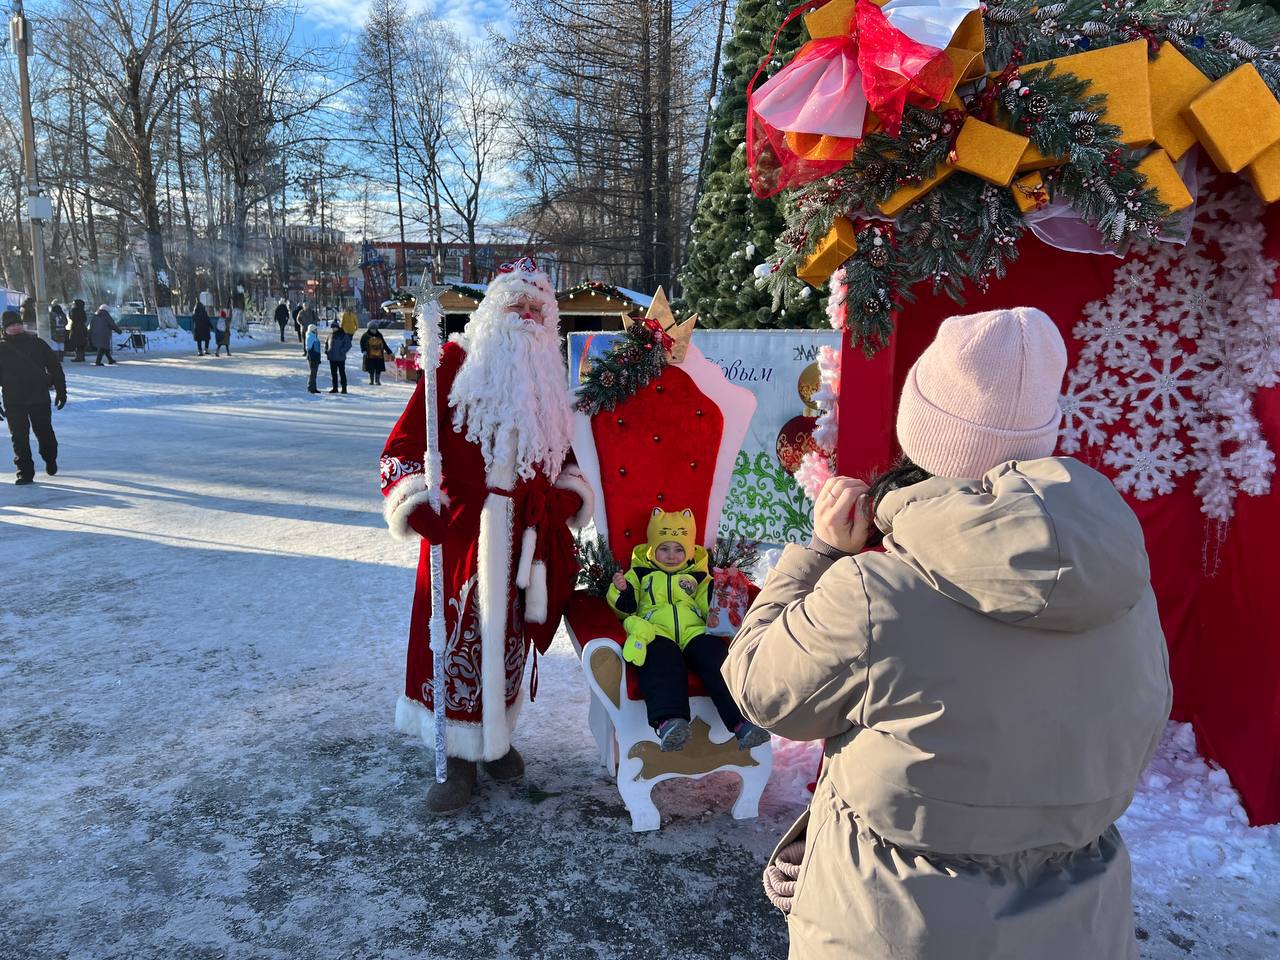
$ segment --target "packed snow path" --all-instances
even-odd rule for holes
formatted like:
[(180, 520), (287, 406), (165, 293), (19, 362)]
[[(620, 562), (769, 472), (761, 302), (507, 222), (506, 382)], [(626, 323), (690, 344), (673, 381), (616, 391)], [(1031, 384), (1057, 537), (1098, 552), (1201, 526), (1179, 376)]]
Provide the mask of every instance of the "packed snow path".
[[(225, 358), (154, 356), (105, 369), (69, 364), (69, 406), (54, 417), (63, 447), (60, 475), (26, 488), (0, 485), (0, 958), (647, 958), (776, 958), (785, 956), (785, 925), (763, 897), (758, 878), (762, 859), (801, 805), (816, 762), (813, 746), (784, 744), (759, 820), (735, 823), (727, 814), (732, 778), (667, 784), (657, 794), (667, 820), (659, 833), (633, 835), (617, 793), (599, 767), (586, 726), (587, 698), (576, 660), (563, 637), (541, 662), (539, 698), (523, 715), (517, 739), (529, 762), (528, 782), (514, 787), (482, 780), (472, 809), (449, 820), (431, 820), (421, 801), (432, 766), (428, 749), (392, 731), (416, 552), (385, 535), (376, 486), (376, 455), (409, 390), (403, 383), (370, 388), (352, 363), (350, 396), (308, 395), (298, 345), (269, 344)], [(1124, 828), (1133, 852), (1143, 957), (1280, 957), (1278, 833), (1243, 827), (1228, 784), (1193, 755), (1187, 728), (1174, 727)]]

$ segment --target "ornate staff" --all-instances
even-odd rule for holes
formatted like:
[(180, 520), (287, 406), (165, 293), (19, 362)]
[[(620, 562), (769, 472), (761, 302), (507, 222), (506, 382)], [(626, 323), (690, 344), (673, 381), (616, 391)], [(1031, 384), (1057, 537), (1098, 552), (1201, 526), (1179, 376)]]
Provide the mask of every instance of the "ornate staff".
[[(444, 318), (439, 299), (450, 287), (432, 284), (425, 269), (413, 299), (400, 295), (396, 300), (384, 302), (384, 308), (416, 314), (416, 325), (420, 336), (419, 355), (422, 370), (426, 417), (426, 450), (424, 456), (424, 479), (429, 505), (438, 515), (441, 507), (441, 486), (442, 473), (438, 426), (437, 370), (440, 359), (442, 326)], [(445, 659), (447, 638), (444, 612), (443, 553), (441, 544), (433, 542), (429, 547), (431, 582), (431, 611), (429, 623), (429, 643), (433, 660), (432, 696), (435, 744), (435, 778), (439, 784), (447, 781)]]
[[(429, 505), (438, 515), (441, 505), (441, 486), (442, 472), (439, 439), (437, 381), (437, 370), (440, 360), (442, 324), (445, 318), (438, 299), (449, 287), (433, 285), (424, 271), (417, 298), (417, 324), (423, 341), (419, 346), (424, 382), (427, 448), (424, 463), (424, 475)], [(429, 626), (430, 647), (433, 658), (433, 707), (434, 717), (436, 782), (443, 783), (447, 780), (445, 686), (446, 638), (442, 545), (433, 542), (430, 546), (431, 589), (431, 612)]]

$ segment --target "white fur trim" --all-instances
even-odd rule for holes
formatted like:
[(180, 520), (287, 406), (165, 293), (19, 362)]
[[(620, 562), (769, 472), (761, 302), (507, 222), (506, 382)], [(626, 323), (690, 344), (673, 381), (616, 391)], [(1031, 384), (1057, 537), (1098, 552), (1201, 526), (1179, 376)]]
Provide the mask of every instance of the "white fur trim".
[(477, 598), (481, 643), (481, 698), (483, 759), (499, 759), (509, 750), (511, 729), (507, 724), (505, 712), (506, 676), (505, 659), (506, 637), (510, 607), (511, 570), (513, 539), (513, 503), (510, 498), (491, 492), (482, 507), (478, 543)]
[(546, 564), (542, 561), (537, 561), (532, 564), (530, 581), (525, 592), (525, 605), (524, 618), (527, 622), (535, 624), (545, 624), (547, 619), (549, 602), (548, 597)]
[[(384, 507), (384, 516), (391, 534), (396, 539), (408, 541), (421, 539), (420, 534), (409, 525), (409, 518), (419, 506), (431, 507), (431, 494), (426, 488), (424, 474), (416, 473), (407, 476), (385, 492)], [(444, 491), (440, 491), (440, 507), (448, 506), (449, 501)]]
[[(395, 726), (398, 732), (419, 737), (425, 745), (434, 749), (435, 743), (435, 719), (432, 713), (421, 703), (408, 697), (402, 693), (397, 701), (395, 713)], [(446, 752), (448, 756), (474, 761), (499, 758), (486, 758), (484, 754), (482, 729), (480, 724), (449, 720), (446, 727)], [(523, 690), (516, 702), (506, 709), (506, 719), (509, 729), (514, 729), (523, 706)]]
[(568, 490), (578, 494), (582, 501), (580, 508), (568, 522), (569, 528), (577, 530), (585, 528), (593, 519), (595, 507), (595, 498), (594, 491), (582, 471), (570, 464), (564, 468), (554, 482), (556, 488)]
[(521, 550), (516, 574), (515, 583), (518, 588), (523, 590), (529, 587), (534, 554), (536, 549), (537, 529), (531, 526), (526, 528), (522, 535)]

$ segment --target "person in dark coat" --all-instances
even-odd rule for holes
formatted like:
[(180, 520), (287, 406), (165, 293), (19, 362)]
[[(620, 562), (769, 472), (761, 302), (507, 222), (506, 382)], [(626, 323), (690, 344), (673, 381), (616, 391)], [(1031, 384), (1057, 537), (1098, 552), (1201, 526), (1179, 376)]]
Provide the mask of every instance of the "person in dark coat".
[(20, 308), (20, 314), (22, 322), (27, 329), (33, 333), (37, 331), (36, 301), (34, 297), (27, 296), (22, 302)]
[(50, 332), (54, 350), (60, 365), (63, 361), (68, 332), (67, 317), (60, 303), (56, 300), (51, 302), (49, 310)]
[(305, 305), (302, 301), (292, 305), (291, 311), (294, 327), (300, 344), (304, 343), (305, 329), (301, 321), (300, 317)]
[[(318, 328), (319, 321), (317, 312), (309, 302), (304, 301), (295, 317), (295, 323), (304, 332), (313, 327)], [(299, 342), (303, 342), (301, 336)]]
[(329, 361), (332, 385), (330, 393), (338, 393), (340, 382), (342, 395), (347, 393), (347, 377), (345, 367), (346, 357), (352, 345), (352, 337), (344, 330), (339, 321), (335, 320), (330, 324), (330, 332), (325, 345), (325, 354)]
[(278, 326), (280, 331), (280, 338), (281, 342), (286, 342), (285, 332), (291, 318), (290, 313), (289, 306), (286, 299), (281, 298), (274, 311), (274, 319)]
[(198, 350), (198, 356), (208, 355), (208, 347), (210, 342), (212, 326), (206, 307), (201, 301), (197, 300), (193, 307), (192, 316), (192, 334)]
[(102, 303), (91, 319), (89, 326), (89, 336), (90, 344), (97, 352), (96, 365), (102, 366), (104, 355), (110, 365), (117, 364), (112, 355), (113, 346), (111, 337), (112, 333), (123, 333), (112, 317), (107, 306)]
[(391, 355), (389, 346), (376, 326), (371, 326), (361, 338), (360, 347), (363, 358), (363, 369), (370, 375), (370, 385), (380, 385), (382, 373), (386, 370), (386, 359)]
[(220, 310), (215, 325), (216, 342), (215, 357), (220, 355), (221, 350), (225, 348), (227, 356), (231, 356), (231, 320), (226, 310)]
[(33, 483), (35, 470), (30, 444), (30, 432), (34, 430), (42, 460), (50, 477), (57, 473), (57, 441), (53, 428), (49, 390), (55, 390), (55, 406), (61, 410), (67, 401), (64, 371), (54, 351), (36, 335), (25, 330), (20, 313), (7, 309), (0, 320), (3, 333), (0, 344), (0, 417), (7, 420), (14, 450), (14, 462), (17, 469), (16, 484), (23, 485)]
[(68, 328), (67, 349), (76, 351), (72, 362), (85, 362), (85, 350), (88, 344), (88, 324), (84, 301), (78, 298), (73, 301), (69, 319)]

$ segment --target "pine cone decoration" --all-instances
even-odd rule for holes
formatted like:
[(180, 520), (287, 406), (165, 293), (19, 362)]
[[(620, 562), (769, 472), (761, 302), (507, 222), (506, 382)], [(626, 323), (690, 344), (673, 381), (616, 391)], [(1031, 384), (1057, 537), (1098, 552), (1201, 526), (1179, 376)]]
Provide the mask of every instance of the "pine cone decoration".
[(879, 298), (874, 296), (870, 296), (865, 298), (862, 305), (864, 314), (873, 315), (878, 313), (882, 310), (883, 304)]
[(1029, 97), (1027, 107), (1028, 111), (1032, 116), (1041, 117), (1048, 111), (1050, 104), (1049, 98), (1042, 94), (1034, 94)]
[(1093, 144), (1096, 138), (1096, 128), (1090, 124), (1083, 124), (1074, 128), (1073, 135), (1073, 140), (1078, 144), (1082, 146), (1087, 146)]
[(603, 387), (610, 388), (614, 386), (616, 382), (616, 376), (610, 371), (604, 371), (600, 377), (600, 383)]
[(883, 269), (889, 264), (890, 258), (890, 254), (886, 247), (882, 245), (872, 247), (867, 259), (871, 266), (876, 269)]

